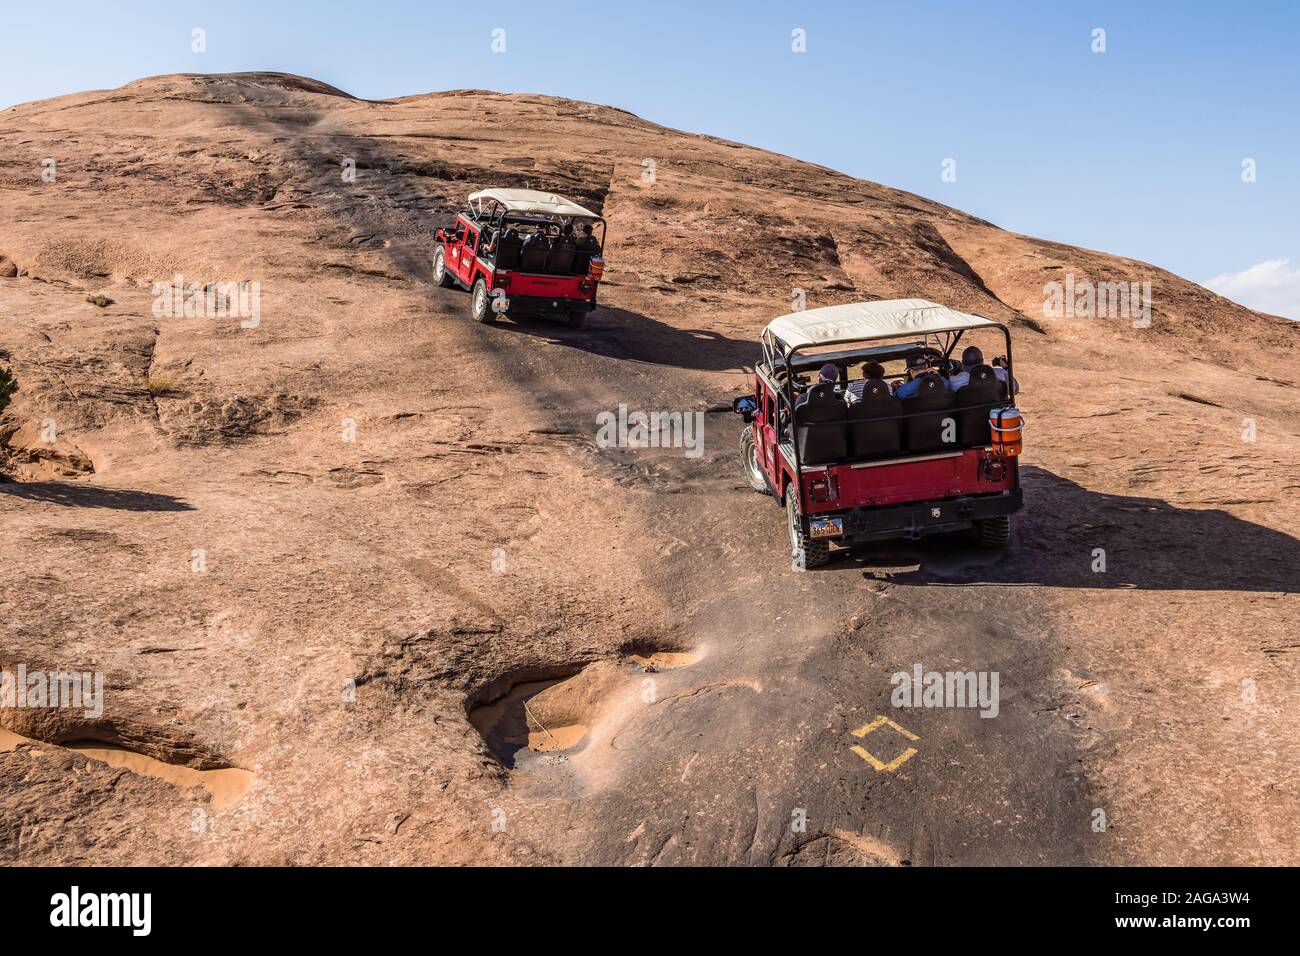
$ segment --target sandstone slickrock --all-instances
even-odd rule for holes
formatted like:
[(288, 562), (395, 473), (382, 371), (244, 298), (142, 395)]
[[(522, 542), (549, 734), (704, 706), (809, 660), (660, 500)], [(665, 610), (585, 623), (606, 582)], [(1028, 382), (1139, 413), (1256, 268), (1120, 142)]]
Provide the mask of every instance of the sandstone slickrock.
[[(0, 350), (22, 384), (5, 416), (14, 481), (0, 485), (0, 664), (102, 670), (109, 685), (95, 740), (129, 731), (133, 749), (190, 765), (209, 759), (255, 775), (232, 806), (40, 743), (0, 752), (0, 859), (24, 863), (664, 863), (1297, 862), (1297, 540), (1296, 324), (1254, 313), (1151, 265), (1014, 234), (930, 200), (734, 143), (664, 128), (619, 110), (561, 99), (464, 90), (366, 102), (307, 78), (260, 74), (162, 76), (0, 111), (0, 247), (32, 273), (0, 282)], [(1007, 556), (978, 555), (956, 540), (882, 546), (814, 574), (791, 573), (780, 513), (743, 487), (735, 458), (739, 420), (709, 410), (704, 455), (596, 448), (594, 419), (604, 409), (716, 410), (745, 389), (762, 324), (789, 309), (799, 289), (809, 305), (919, 295), (1010, 323), (1028, 423), (1024, 476), (1028, 504)], [(464, 294), (431, 284), (432, 235), (471, 191), (493, 185), (546, 188), (603, 211), (610, 224), (602, 307), (581, 332), (538, 323), (471, 323)], [(572, 729), (573, 746), (503, 766), (466, 712), (519, 685), (589, 675), (540, 699), (534, 719)], [(1001, 672), (1001, 715), (889, 711), (889, 674), (919, 662)], [(1151, 322), (1043, 318), (1045, 284), (1080, 280), (1152, 282)], [(179, 315), (157, 306), (177, 277), (182, 284), (257, 283), (259, 316)], [(878, 774), (850, 750), (851, 731), (886, 712), (918, 735), (917, 754), (895, 774)], [(689, 666), (644, 668), (623, 649), (689, 655)], [(57, 181), (40, 180), (43, 156), (59, 156)], [(102, 290), (114, 305), (91, 310), (84, 296)], [(62, 444), (39, 451), (48, 422)]]

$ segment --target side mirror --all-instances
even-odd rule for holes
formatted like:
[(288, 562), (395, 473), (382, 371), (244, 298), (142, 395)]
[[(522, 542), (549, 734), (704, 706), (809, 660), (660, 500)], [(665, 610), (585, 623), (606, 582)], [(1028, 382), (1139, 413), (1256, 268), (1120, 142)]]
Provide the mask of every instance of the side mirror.
[(751, 423), (758, 408), (758, 404), (755, 398), (747, 395), (739, 397), (733, 400), (732, 407), (734, 412), (742, 415), (743, 419), (746, 424)]

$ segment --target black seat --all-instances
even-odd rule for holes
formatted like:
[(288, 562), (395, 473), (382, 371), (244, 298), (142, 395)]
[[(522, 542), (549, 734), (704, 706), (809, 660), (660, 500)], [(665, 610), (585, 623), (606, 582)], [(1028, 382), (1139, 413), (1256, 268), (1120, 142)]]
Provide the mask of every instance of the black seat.
[(539, 235), (526, 243), (523, 247), (520, 267), (522, 271), (530, 273), (541, 273), (545, 271), (550, 249), (550, 241), (548, 237)]
[(514, 270), (520, 267), (522, 247), (522, 241), (517, 234), (507, 233), (500, 240), (496, 265), (498, 269), (507, 270)]
[(860, 459), (882, 457), (899, 454), (901, 447), (901, 435), (900, 422), (897, 417), (901, 414), (901, 403), (883, 380), (868, 380), (864, 383), (863, 396), (848, 407), (847, 412), (850, 450), (853, 458)]
[(957, 436), (960, 444), (968, 446), (986, 446), (992, 443), (989, 421), (989, 407), (999, 403), (1004, 388), (989, 365), (977, 365), (969, 372), (969, 382), (955, 393), (953, 405), (960, 409), (964, 406), (977, 405), (982, 407), (960, 410), (955, 413), (957, 424)]
[(845, 422), (846, 407), (842, 398), (835, 393), (830, 383), (814, 385), (796, 405), (794, 414), (800, 461), (802, 465), (826, 464), (848, 458), (845, 427), (829, 427), (807, 428), (803, 426), (815, 423)]
[(561, 239), (551, 248), (546, 267), (547, 272), (556, 275), (567, 275), (571, 271), (576, 250), (575, 244), (570, 240)]
[(954, 418), (951, 413), (943, 414), (953, 405), (953, 394), (937, 374), (922, 375), (918, 393), (901, 401), (903, 415), (924, 412), (937, 412), (932, 415), (919, 415), (904, 419), (903, 435), (906, 449), (911, 452), (922, 452), (946, 450), (956, 447), (955, 432), (951, 442), (943, 441), (944, 421)]

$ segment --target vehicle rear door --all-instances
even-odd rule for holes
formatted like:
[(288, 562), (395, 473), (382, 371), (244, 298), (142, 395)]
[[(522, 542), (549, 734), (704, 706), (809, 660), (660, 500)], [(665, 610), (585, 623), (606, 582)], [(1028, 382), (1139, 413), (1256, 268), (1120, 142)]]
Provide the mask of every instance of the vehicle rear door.
[(471, 283), (474, 277), (474, 261), (476, 256), (479, 233), (477, 229), (467, 226), (465, 232), (462, 244), (458, 274), (463, 281), (467, 284)]
[(777, 401), (765, 382), (760, 382), (759, 399), (763, 422), (761, 438), (759, 442), (759, 454), (760, 465), (774, 488), (779, 488), (779, 470), (777, 461), (778, 449), (777, 412)]
[(464, 279), (465, 273), (463, 264), (464, 254), (464, 246), (467, 229), (465, 222), (459, 218), (455, 222), (454, 228), (448, 240), (446, 252), (446, 267), (459, 278)]

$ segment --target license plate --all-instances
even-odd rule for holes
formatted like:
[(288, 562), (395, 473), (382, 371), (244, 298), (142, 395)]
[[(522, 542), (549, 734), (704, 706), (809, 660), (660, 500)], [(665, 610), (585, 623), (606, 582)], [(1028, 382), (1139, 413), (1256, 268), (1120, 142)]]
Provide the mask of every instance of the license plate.
[(809, 521), (810, 537), (817, 538), (833, 537), (843, 535), (843, 522), (841, 518), (811, 518)]

